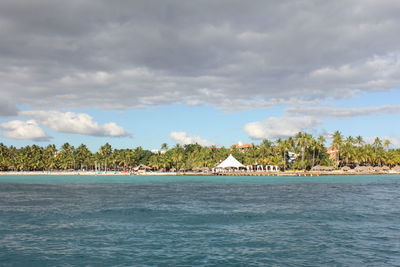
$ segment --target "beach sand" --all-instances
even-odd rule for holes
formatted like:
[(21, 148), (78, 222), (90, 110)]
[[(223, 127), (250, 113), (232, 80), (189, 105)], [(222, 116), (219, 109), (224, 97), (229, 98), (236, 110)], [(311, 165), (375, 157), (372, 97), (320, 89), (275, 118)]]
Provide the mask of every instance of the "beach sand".
[(135, 172), (137, 173), (114, 171), (101, 172), (91, 171), (6, 171), (0, 172), (0, 175), (60, 175), (95, 176), (97, 175), (112, 176), (146, 175), (161, 176), (183, 175), (192, 176), (211, 176), (215, 175), (228, 176), (310, 176), (333, 175), (369, 175), (392, 174), (400, 174), (400, 171), (388, 170), (390, 171), (381, 171), (377, 172), (373, 171), (364, 172), (346, 171), (334, 170), (336, 171), (295, 171), (261, 172), (243, 172), (239, 171), (235, 172), (200, 173), (196, 172)]

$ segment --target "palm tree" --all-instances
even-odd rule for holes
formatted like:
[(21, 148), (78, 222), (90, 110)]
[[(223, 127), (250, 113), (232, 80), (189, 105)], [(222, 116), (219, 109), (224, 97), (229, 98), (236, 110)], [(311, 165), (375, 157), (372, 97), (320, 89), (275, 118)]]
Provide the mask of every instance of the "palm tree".
[(340, 131), (335, 131), (332, 136), (332, 146), (340, 150), (340, 149), (343, 144), (343, 136)]
[(301, 153), (301, 163), (299, 166), (304, 169), (308, 166), (305, 165), (307, 165), (305, 159), (306, 152), (308, 149), (311, 143), (312, 137), (312, 135), (306, 133), (300, 132), (297, 134), (296, 134), (294, 138), (296, 142), (296, 146), (298, 146)]
[(319, 159), (319, 163), (321, 162), (323, 154), (324, 151), (326, 155), (326, 151), (325, 144), (326, 140), (324, 136), (322, 135), (320, 135), (317, 140), (318, 150), (317, 158)]
[(286, 171), (288, 162), (288, 154), (293, 147), (291, 138), (289, 138), (284, 140), (280, 139), (277, 139), (276, 142), (278, 146), (281, 153), (282, 161), (283, 165), (282, 166), (284, 171)]
[(259, 147), (253, 144), (252, 143), (252, 147), (248, 148), (245, 152), (244, 150), (244, 162), (242, 162), (246, 165), (252, 165), (256, 163), (257, 162), (257, 158), (259, 158)]
[(90, 151), (86, 145), (82, 144), (75, 150), (74, 156), (76, 165), (79, 167), (77, 168), (83, 169), (85, 166), (87, 170), (90, 164), (91, 164), (93, 155)]
[(344, 165), (348, 166), (351, 161), (352, 161), (354, 153), (352, 144), (346, 142), (342, 147), (341, 153), (342, 161), (344, 164)]
[(55, 145), (53, 144), (54, 145), (49, 145), (44, 149), (43, 154), (45, 165), (45, 169), (48, 170), (52, 170), (57, 168), (57, 149)]
[(161, 146), (161, 151), (167, 151), (168, 149), (169, 148), (167, 143), (163, 143)]
[(112, 146), (108, 143), (104, 144), (106, 145), (101, 146), (98, 153), (98, 157), (100, 161), (104, 163), (104, 170), (107, 171), (108, 169), (108, 165), (111, 161), (112, 163), (112, 157), (113, 151)]
[[(49, 145), (45, 147), (34, 145), (18, 148), (0, 143), (0, 170), (43, 170), (91, 168), (95, 166), (107, 169), (112, 162), (115, 169), (127, 169), (139, 164), (149, 165), (157, 169), (163, 168), (167, 170), (173, 167), (179, 170), (190, 169), (197, 167), (214, 167), (231, 153), (239, 160), (246, 164), (264, 163), (280, 165), (285, 171), (288, 167), (288, 152), (294, 152), (302, 156), (291, 162), (290, 168), (299, 169), (311, 168), (317, 164), (332, 164), (325, 147), (325, 139), (322, 135), (315, 139), (311, 134), (300, 132), (296, 136), (285, 139), (277, 139), (274, 143), (268, 140), (264, 140), (259, 144), (245, 151), (236, 149), (218, 148), (214, 146), (208, 147), (203, 147), (197, 144), (181, 146), (177, 145), (164, 153), (159, 152), (155, 154), (140, 147), (132, 149), (113, 149), (109, 143), (102, 146), (96, 154), (91, 153), (87, 146), (82, 144), (76, 149), (67, 142), (58, 151), (55, 145)], [(400, 149), (389, 149), (390, 141), (376, 138), (372, 144), (365, 144), (361, 136), (354, 138), (350, 136), (344, 139), (340, 132), (336, 131), (332, 136), (332, 145), (340, 150), (340, 165), (369, 165), (380, 166), (385, 165), (394, 166), (400, 163)], [(167, 149), (167, 143), (161, 147)]]
[(38, 146), (39, 145), (33, 145), (29, 147), (28, 148), (28, 149), (30, 157), (30, 169), (35, 171), (39, 170), (43, 170), (44, 168), (43, 152), (43, 148)]
[(60, 162), (60, 167), (65, 170), (67, 169), (71, 169), (75, 167), (74, 151), (74, 147), (69, 144), (70, 143), (66, 143), (62, 145), (62, 146), (59, 154), (57, 154), (58, 159)]
[(378, 137), (377, 137), (374, 139), (373, 146), (375, 149), (378, 149), (383, 147), (382, 142), (382, 140)]
[(357, 136), (355, 139), (355, 143), (359, 146), (362, 146), (364, 143), (364, 141), (362, 137), (361, 136)]
[(310, 147), (312, 150), (312, 161), (311, 168), (315, 166), (315, 162), (316, 154), (318, 152), (316, 152), (319, 148), (320, 147), (318, 141), (314, 139), (312, 139), (311, 142)]
[(174, 167), (178, 170), (181, 170), (184, 165), (184, 150), (178, 143), (173, 149), (168, 152), (172, 152), (168, 155), (170, 155), (171, 162), (172, 162)]
[(386, 151), (391, 144), (391, 141), (387, 139), (385, 141), (384, 139), (383, 146), (385, 147)]
[(149, 161), (149, 165), (155, 169), (157, 170), (161, 168), (161, 159), (162, 155), (160, 154), (155, 154), (152, 156), (151, 157)]
[(339, 167), (341, 164), (341, 150), (343, 143), (343, 136), (340, 131), (335, 131), (332, 136), (332, 147), (338, 149), (338, 155), (339, 163), (338, 161)]

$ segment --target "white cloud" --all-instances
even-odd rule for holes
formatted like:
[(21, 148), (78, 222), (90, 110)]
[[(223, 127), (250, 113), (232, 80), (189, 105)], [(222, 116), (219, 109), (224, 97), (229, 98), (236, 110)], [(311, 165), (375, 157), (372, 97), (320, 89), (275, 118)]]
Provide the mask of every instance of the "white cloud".
[(389, 140), (392, 146), (396, 148), (400, 148), (400, 138), (396, 137), (384, 137), (383, 140)]
[(35, 120), (22, 121), (18, 120), (14, 120), (0, 124), (0, 129), (4, 131), (3, 134), (4, 137), (14, 139), (24, 139), (38, 141), (48, 141), (51, 137), (46, 134), (40, 127)]
[[(400, 138), (391, 136), (385, 136), (383, 137), (379, 137), (383, 144), (385, 140), (391, 141), (390, 142), (390, 147), (393, 148), (400, 148)], [(377, 137), (367, 137), (363, 139), (365, 140), (364, 141), (369, 144), (373, 144), (376, 138)]]
[(312, 117), (270, 117), (263, 121), (253, 122), (246, 124), (244, 127), (245, 132), (253, 139), (269, 139), (287, 137), (293, 136), (299, 132), (304, 130), (312, 128), (322, 123), (320, 121)]
[(179, 144), (183, 145), (190, 144), (196, 144), (196, 143), (202, 146), (210, 146), (215, 145), (215, 144), (198, 136), (189, 136), (188, 133), (184, 132), (172, 132), (171, 131), (170, 136), (173, 140)]
[(97, 122), (96, 123), (90, 115), (83, 113), (64, 112), (52, 111), (46, 111), (40, 110), (38, 111), (21, 111), (19, 114), (22, 116), (30, 117), (36, 119), (40, 123), (53, 130), (59, 132), (63, 133), (84, 134), (84, 135), (101, 136), (116, 137), (129, 136), (132, 135), (120, 126), (113, 122), (106, 123), (100, 126)]
[(290, 116), (303, 116), (326, 117), (331, 117), (343, 119), (345, 118), (349, 118), (357, 116), (367, 116), (385, 114), (400, 114), (400, 105), (384, 105), (382, 106), (378, 106), (358, 108), (342, 108), (320, 107), (294, 107), (286, 109), (286, 114)]

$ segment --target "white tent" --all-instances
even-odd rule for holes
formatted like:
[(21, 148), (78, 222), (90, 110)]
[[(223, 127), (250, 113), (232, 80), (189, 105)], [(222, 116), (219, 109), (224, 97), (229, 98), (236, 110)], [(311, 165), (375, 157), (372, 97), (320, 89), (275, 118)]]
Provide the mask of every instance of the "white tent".
[(244, 168), (246, 167), (242, 164), (230, 154), (226, 159), (217, 166), (215, 167), (218, 168), (234, 168), (238, 169), (240, 168)]

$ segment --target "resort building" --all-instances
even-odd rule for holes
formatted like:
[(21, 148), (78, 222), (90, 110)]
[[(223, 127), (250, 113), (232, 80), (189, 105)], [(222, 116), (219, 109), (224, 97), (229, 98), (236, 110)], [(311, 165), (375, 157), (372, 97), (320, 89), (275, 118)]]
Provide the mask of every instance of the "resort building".
[(240, 142), (237, 143), (239, 144), (235, 144), (230, 147), (230, 149), (232, 149), (236, 148), (241, 150), (245, 150), (253, 147), (253, 145), (251, 144), (247, 144)]
[(299, 155), (293, 152), (288, 152), (288, 163), (291, 163), (297, 159), (298, 156)]
[(334, 147), (329, 147), (327, 150), (328, 155), (329, 153), (329, 157), (331, 160), (336, 162), (339, 161), (339, 149), (338, 149)]
[(241, 163), (234, 157), (233, 157), (231, 153), (227, 158), (218, 165), (216, 166), (216, 170), (238, 170), (241, 168), (245, 168), (245, 166)]
[(275, 165), (258, 165), (260, 164), (244, 166), (242, 163), (240, 163), (231, 153), (228, 157), (213, 169), (213, 172), (222, 172), (233, 171), (237, 171), (241, 170), (246, 172), (277, 172), (279, 171), (279, 167)]

